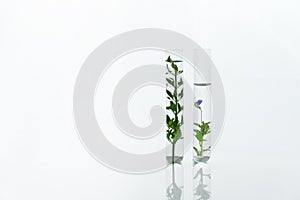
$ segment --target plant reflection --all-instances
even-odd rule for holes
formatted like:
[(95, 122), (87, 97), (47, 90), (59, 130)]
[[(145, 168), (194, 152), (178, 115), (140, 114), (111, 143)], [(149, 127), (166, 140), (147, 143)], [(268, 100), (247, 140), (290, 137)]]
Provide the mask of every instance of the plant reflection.
[(168, 200), (181, 200), (182, 193), (182, 189), (179, 187), (178, 186), (174, 181), (167, 189), (167, 196)]
[(167, 199), (170, 200), (181, 200), (182, 198), (182, 191), (183, 187), (179, 187), (176, 183), (175, 174), (175, 164), (176, 164), (180, 165), (181, 163), (182, 157), (179, 157), (180, 159), (181, 160), (170, 164), (172, 172), (172, 182), (167, 188)]
[(211, 179), (211, 175), (209, 174), (204, 174), (202, 168), (200, 168), (194, 178), (195, 181), (199, 180), (199, 181), (198, 185), (194, 188), (194, 199), (197, 200), (209, 200), (211, 195), (211, 192), (209, 190), (208, 185), (205, 184), (205, 178)]

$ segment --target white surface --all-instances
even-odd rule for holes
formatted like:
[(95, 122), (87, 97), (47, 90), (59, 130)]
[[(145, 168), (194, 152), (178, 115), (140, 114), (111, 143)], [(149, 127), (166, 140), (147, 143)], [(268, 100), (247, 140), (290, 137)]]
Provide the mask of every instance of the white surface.
[(0, 130), (0, 199), (7, 200), (69, 199), (76, 200), (88, 199), (92, 200), (141, 199), (148, 200), (159, 199), (164, 193), (164, 172), (140, 176), (125, 175), (110, 170), (97, 163), (82, 147), (75, 131), (72, 115), (72, 95), (75, 78), (84, 60), (94, 48), (110, 37), (124, 31), (145, 27), (154, 27), (170, 29), (183, 33), (197, 41), (204, 48), (212, 49), (213, 60), (221, 75), (225, 86), (227, 101), (227, 117), (223, 135), (213, 156), (213, 190), (214, 200), (246, 200), (250, 199), (263, 200), (295, 200), (300, 199), (299, 185), (300, 179), (298, 152), (300, 152), (298, 122), (300, 111), (299, 77), (300, 73), (298, 53), (300, 49), (300, 26), (299, 1), (293, 0), (282, 1), (266, 0), (243, 1), (239, 0), (161, 1), (128, 0), (92, 1), (74, 0), (25, 1), (17, 0), (7, 1), (1, 0), (0, 5), (0, 89), (1, 93), (0, 116), (1, 123)]

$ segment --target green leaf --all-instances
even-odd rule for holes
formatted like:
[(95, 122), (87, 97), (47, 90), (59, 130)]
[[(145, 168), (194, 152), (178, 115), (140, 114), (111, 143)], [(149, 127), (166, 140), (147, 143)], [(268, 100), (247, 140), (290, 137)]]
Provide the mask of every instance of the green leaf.
[(181, 125), (185, 124), (184, 123), (183, 115), (181, 115)]
[(199, 134), (196, 134), (196, 138), (199, 142), (203, 142), (204, 141), (203, 136), (201, 133), (197, 133)]
[(176, 142), (180, 139), (182, 139), (182, 133), (180, 129), (178, 127), (178, 131), (177, 129), (176, 134), (174, 140), (175, 138), (175, 142)]
[(171, 120), (168, 114), (166, 117), (166, 121), (168, 125)]
[(167, 62), (172, 63), (173, 62), (170, 56), (169, 55), (166, 61)]
[(197, 156), (201, 155), (200, 154), (200, 153), (196, 147), (193, 147), (194, 151), (195, 151)]
[(173, 60), (173, 62), (182, 62), (182, 60)]
[(205, 152), (206, 152), (211, 150), (211, 146), (207, 147), (209, 148), (202, 150)]
[(173, 74), (171, 70), (170, 71), (169, 67), (167, 63), (166, 66), (168, 72), (165, 73), (167, 74)]
[(194, 123), (194, 125), (195, 125), (199, 127), (200, 127), (202, 126), (198, 123)]
[(174, 70), (177, 71), (178, 71), (178, 68), (176, 64), (172, 63), (171, 65)]
[(166, 90), (166, 94), (167, 93), (169, 97), (173, 99), (173, 97), (172, 93), (168, 90)]
[(181, 77), (178, 83), (178, 87), (181, 87), (179, 86), (183, 85), (183, 79)]
[(201, 133), (201, 131), (196, 129), (193, 129), (193, 130), (197, 135), (197, 133)]
[(174, 80), (175, 79), (170, 78), (166, 78), (167, 82), (174, 87), (175, 87)]
[(184, 94), (183, 93), (183, 88), (178, 95), (179, 99), (182, 99)]
[(174, 114), (177, 110), (176, 105), (173, 101), (170, 101), (170, 106), (167, 107), (167, 110), (172, 110)]
[(169, 55), (166, 61), (167, 62), (171, 63), (175, 63), (182, 62), (182, 60), (172, 60), (170, 56)]
[(174, 133), (173, 141), (174, 145), (178, 140), (179, 138), (179, 134), (178, 130), (175, 130)]
[(169, 131), (167, 131), (167, 138), (169, 142), (172, 142), (172, 133)]
[(195, 86), (210, 86), (212, 84), (210, 83), (194, 83)]
[(179, 102), (178, 104), (178, 113), (180, 113), (183, 108), (180, 104)]

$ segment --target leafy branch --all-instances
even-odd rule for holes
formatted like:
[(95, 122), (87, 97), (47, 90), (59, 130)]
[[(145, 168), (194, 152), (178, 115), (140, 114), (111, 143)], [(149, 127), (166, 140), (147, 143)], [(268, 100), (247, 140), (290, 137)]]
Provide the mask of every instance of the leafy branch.
[[(204, 149), (204, 142), (207, 141), (205, 138), (207, 135), (211, 133), (210, 127), (210, 123), (212, 122), (204, 122), (202, 116), (202, 109), (200, 105), (201, 105), (203, 101), (202, 100), (198, 100), (198, 101), (194, 103), (195, 107), (199, 109), (200, 111), (200, 117), (201, 123), (195, 123), (193, 124), (197, 127), (194, 130), (195, 134), (196, 135), (194, 135), (198, 142), (199, 146), (197, 149), (197, 147), (193, 147), (194, 151), (195, 151), (197, 156), (199, 157), (203, 157), (204, 153), (210, 151), (210, 147), (209, 147), (206, 149)], [(201, 158), (203, 159), (198, 161), (203, 162), (205, 162), (206, 163), (209, 158), (209, 157), (205, 158)]]
[(172, 155), (170, 163), (172, 164), (177, 163), (181, 163), (176, 160), (175, 159), (175, 146), (178, 141), (178, 140), (182, 139), (182, 134), (181, 127), (183, 124), (183, 117), (182, 113), (183, 109), (183, 105), (180, 104), (180, 102), (183, 97), (183, 80), (181, 76), (183, 72), (183, 70), (179, 70), (179, 69), (176, 63), (183, 62), (180, 60), (172, 60), (170, 56), (166, 59), (167, 65), (166, 63), (167, 71), (167, 75), (171, 75), (166, 78), (167, 84), (166, 95), (167, 93), (168, 104), (166, 108), (171, 113), (166, 115), (167, 130), (166, 135), (167, 139), (172, 145)]
[(197, 155), (202, 157), (204, 152), (211, 150), (209, 149), (211, 148), (205, 149), (204, 148), (204, 142), (208, 140), (205, 140), (205, 136), (209, 134), (211, 132), (210, 129), (210, 125), (209, 127), (210, 122), (206, 122), (206, 123), (202, 121), (201, 124), (197, 123), (194, 123), (194, 125), (198, 128), (194, 129), (196, 139), (198, 140), (199, 145), (200, 149), (193, 147)]

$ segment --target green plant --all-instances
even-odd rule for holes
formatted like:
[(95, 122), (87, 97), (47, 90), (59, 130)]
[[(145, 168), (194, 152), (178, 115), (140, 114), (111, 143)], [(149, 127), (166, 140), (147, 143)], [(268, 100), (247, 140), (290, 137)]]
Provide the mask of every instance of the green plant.
[(206, 123), (202, 121), (201, 124), (197, 123), (194, 123), (195, 126), (197, 126), (197, 129), (194, 129), (196, 139), (198, 140), (200, 149), (198, 149), (195, 147), (193, 147), (198, 157), (199, 156), (203, 156), (203, 154), (205, 151), (209, 151), (209, 147), (208, 149), (204, 149), (205, 136), (209, 134), (211, 132), (210, 129), (210, 125), (209, 127), (210, 122), (206, 122)]
[(180, 101), (183, 97), (183, 80), (181, 75), (184, 71), (179, 69), (176, 63), (183, 62), (180, 60), (172, 60), (170, 56), (166, 59), (167, 75), (166, 79), (167, 83), (167, 88), (166, 90), (168, 102), (167, 108), (166, 106), (167, 111), (171, 111), (166, 116), (167, 129), (166, 134), (167, 140), (171, 143), (172, 147), (172, 156), (167, 158), (169, 164), (181, 163), (182, 157), (175, 156), (175, 147), (178, 140), (182, 139), (182, 132), (181, 127), (183, 124), (183, 117), (182, 113), (183, 109), (183, 105), (180, 104)]
[[(210, 151), (210, 147), (206, 149), (204, 149), (204, 142), (207, 141), (205, 138), (210, 132), (211, 134), (210, 126), (210, 122), (204, 122), (202, 116), (202, 109), (200, 105), (201, 105), (203, 101), (201, 100), (199, 100), (193, 105), (200, 110), (200, 117), (201, 123), (195, 123), (193, 124), (197, 127), (194, 130), (195, 134), (195, 138), (196, 138), (199, 144), (199, 148), (195, 147), (193, 147), (194, 151), (195, 151), (197, 156), (202, 157), (206, 151)], [(208, 157), (206, 158), (201, 158), (203, 159), (199, 162), (208, 162), (206, 161), (210, 158)]]

